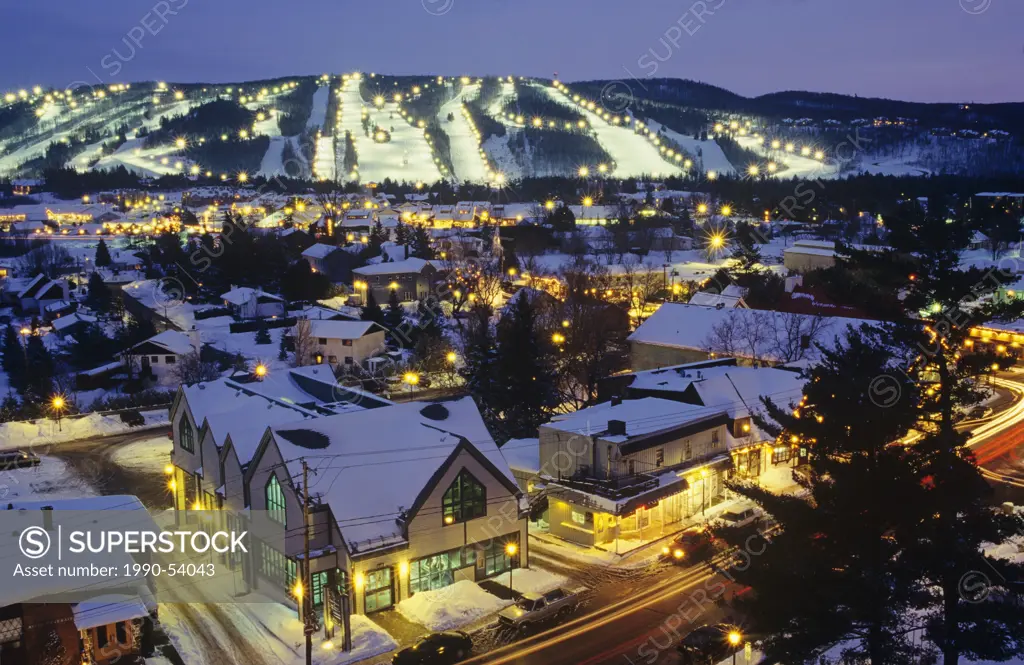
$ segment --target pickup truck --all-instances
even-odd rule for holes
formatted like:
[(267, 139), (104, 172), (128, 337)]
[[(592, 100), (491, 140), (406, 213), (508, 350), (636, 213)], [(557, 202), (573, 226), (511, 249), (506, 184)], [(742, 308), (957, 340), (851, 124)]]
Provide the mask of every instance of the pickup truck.
[(552, 618), (565, 612), (570, 611), (578, 606), (579, 600), (576, 595), (563, 589), (556, 589), (543, 594), (537, 593), (524, 593), (516, 604), (501, 611), (498, 616), (500, 625), (522, 629), (537, 622)]

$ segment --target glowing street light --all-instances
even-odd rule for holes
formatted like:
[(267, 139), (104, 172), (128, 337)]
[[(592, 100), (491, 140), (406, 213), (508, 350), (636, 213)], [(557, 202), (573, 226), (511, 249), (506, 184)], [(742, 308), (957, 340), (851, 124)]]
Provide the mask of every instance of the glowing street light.
[(586, 196), (588, 197), (584, 197), (582, 201), (582, 205), (586, 207), (590, 207), (593, 206), (593, 201), (592, 197)]
[(254, 371), (256, 376), (261, 379), (265, 377), (268, 372), (268, 368), (264, 364), (260, 363), (255, 366)]
[(516, 553), (518, 548), (514, 542), (511, 542), (506, 545), (505, 550), (506, 555), (509, 557), (509, 591), (511, 596), (513, 591), (512, 582), (512, 573), (514, 561), (512, 560)]
[(454, 364), (457, 360), (457, 355), (455, 351), (451, 351), (446, 354), (446, 359), (450, 364)]
[(589, 171), (588, 167), (584, 166), (581, 166), (578, 171), (578, 173), (579, 177), (584, 178), (588, 176), (589, 175)]
[(748, 174), (753, 177), (757, 177), (760, 172), (758, 165), (753, 164), (748, 167)]
[(724, 205), (721, 209), (721, 215), (727, 217), (732, 215), (733, 209), (728, 205)]
[(66, 405), (65, 399), (60, 395), (55, 395), (51, 401), (51, 406), (56, 415), (59, 431), (62, 431), (61, 422), (61, 414)]

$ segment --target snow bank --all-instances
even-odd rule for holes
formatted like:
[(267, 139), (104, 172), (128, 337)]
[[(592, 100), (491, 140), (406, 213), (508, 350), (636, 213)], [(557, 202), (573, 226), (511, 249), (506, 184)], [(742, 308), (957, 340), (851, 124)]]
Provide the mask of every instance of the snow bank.
[[(420, 592), (401, 602), (396, 606), (402, 616), (431, 630), (448, 630), (467, 624), (510, 605), (511, 601), (501, 599), (485, 591), (472, 581), (462, 580), (446, 587), (432, 591)], [(517, 572), (513, 571), (513, 583)]]
[[(512, 585), (514, 590), (520, 593), (527, 593), (532, 592), (541, 593), (565, 586), (568, 581), (567, 577), (553, 573), (543, 569), (534, 567), (527, 569), (514, 569), (512, 573)], [(497, 580), (505, 579), (504, 575)]]
[(118, 447), (112, 458), (117, 465), (126, 468), (147, 471), (162, 470), (170, 461), (170, 453), (173, 447), (172, 441), (168, 439), (166, 435), (162, 433), (152, 438), (143, 440)]
[(87, 480), (68, 467), (64, 461), (53, 457), (41, 456), (39, 465), (32, 468), (0, 470), (0, 500), (6, 501), (39, 499), (50, 500), (98, 496), (97, 491)]
[(152, 428), (164, 427), (169, 425), (168, 415), (165, 409), (142, 412), (146, 424), (132, 429), (116, 415), (102, 415), (94, 413), (80, 418), (63, 418), (59, 425), (56, 420), (40, 419), (33, 421), (11, 422), (0, 425), (0, 449), (22, 448), (31, 449), (41, 445), (61, 443)]

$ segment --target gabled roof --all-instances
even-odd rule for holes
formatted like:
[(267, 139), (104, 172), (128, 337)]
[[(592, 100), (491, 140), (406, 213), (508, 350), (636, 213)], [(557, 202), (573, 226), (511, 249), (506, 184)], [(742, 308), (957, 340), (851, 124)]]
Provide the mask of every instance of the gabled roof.
[(224, 300), (232, 305), (241, 306), (255, 298), (283, 302), (283, 298), (260, 290), (247, 287), (235, 287), (220, 296)]
[(315, 259), (321, 259), (338, 250), (338, 247), (321, 243), (317, 243), (304, 250), (301, 255), (304, 257)]
[(48, 278), (43, 274), (37, 275), (28, 282), (16, 296), (20, 299), (32, 296), (48, 282)]
[(188, 335), (177, 331), (170, 330), (166, 330), (132, 347), (134, 349), (147, 345), (154, 345), (176, 355), (183, 355), (191, 353), (195, 350)]
[(351, 270), (353, 273), (366, 276), (411, 273), (421, 273), (428, 266), (433, 267), (429, 261), (419, 258), (413, 257), (401, 261), (373, 264)]
[(51, 325), (55, 331), (60, 332), (77, 324), (96, 323), (98, 318), (76, 312), (71, 314), (54, 319), (51, 323)]
[(312, 337), (331, 339), (358, 339), (368, 334), (382, 329), (374, 322), (366, 321), (324, 320), (310, 319), (308, 323), (310, 331)]

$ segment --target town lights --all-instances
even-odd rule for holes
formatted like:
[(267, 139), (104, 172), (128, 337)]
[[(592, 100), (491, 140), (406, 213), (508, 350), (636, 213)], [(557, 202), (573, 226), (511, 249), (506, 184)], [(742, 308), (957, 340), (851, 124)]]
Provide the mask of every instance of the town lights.
[(710, 181), (714, 181), (716, 180), (718, 176), (717, 172), (712, 170), (707, 172), (707, 179)]
[(454, 364), (457, 360), (457, 356), (456, 352), (452, 351), (451, 351), (446, 354), (446, 359), (448, 363)]
[(413, 372), (404, 373), (403, 380), (407, 385), (412, 386), (419, 384), (420, 379), (419, 375)]
[(592, 197), (587, 196), (589, 197), (584, 197), (582, 201), (582, 205), (586, 207), (590, 207), (593, 206), (593, 201)]
[(709, 243), (710, 247), (717, 250), (722, 248), (725, 243), (725, 239), (723, 235), (718, 233), (712, 235), (709, 239)]
[(238, 181), (243, 183), (247, 182), (249, 177), (247, 173), (245, 172), (240, 172), (237, 177)]
[(561, 333), (557, 332), (553, 333), (551, 338), (553, 343), (558, 344), (563, 344), (566, 340), (565, 336)]
[(699, 204), (698, 203), (697, 210), (698, 214), (705, 214), (708, 212), (708, 208), (707, 204), (703, 203)]
[(747, 171), (750, 176), (754, 177), (759, 176), (760, 170), (757, 164), (753, 164), (748, 167)]
[(379, 108), (383, 107), (385, 103), (385, 98), (381, 95), (375, 96), (373, 101), (375, 106)]
[(257, 377), (261, 379), (265, 377), (268, 372), (268, 368), (264, 364), (260, 363), (254, 368), (254, 372)]
[(727, 217), (731, 215), (733, 211), (730, 205), (724, 205), (721, 209), (721, 215)]
[(728, 633), (728, 640), (731, 646), (738, 646), (742, 639), (741, 633), (737, 630), (733, 630)]
[(580, 177), (587, 177), (589, 174), (589, 169), (585, 166), (581, 166), (578, 171), (579, 178)]
[(64, 408), (65, 404), (64, 398), (58, 395), (53, 398), (51, 402), (52, 406), (55, 410), (59, 410)]

